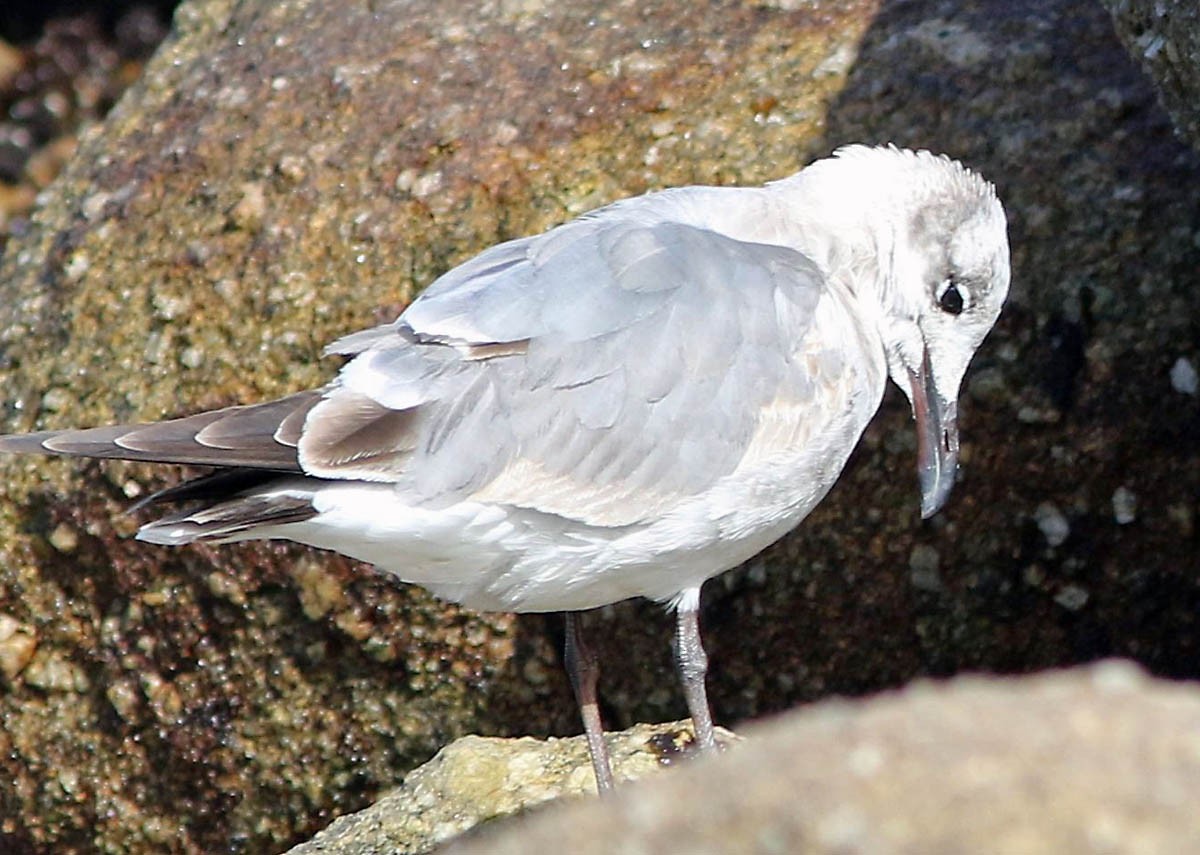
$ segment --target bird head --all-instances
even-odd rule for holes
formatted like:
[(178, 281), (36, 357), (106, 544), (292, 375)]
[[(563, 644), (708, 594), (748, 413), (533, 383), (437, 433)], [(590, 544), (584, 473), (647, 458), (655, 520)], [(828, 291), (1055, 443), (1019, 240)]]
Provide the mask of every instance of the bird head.
[(957, 403), (961, 384), (971, 358), (998, 318), (1009, 288), (1010, 266), (1005, 214), (992, 185), (950, 158), (890, 149), (871, 149), (901, 161), (895, 191), (873, 213), (880, 217), (873, 231), (881, 236), (879, 282), (882, 312), (879, 323), (891, 376), (910, 399), (918, 434), (918, 475), (922, 496), (922, 518), (928, 518), (943, 506), (955, 482), (958, 457)]

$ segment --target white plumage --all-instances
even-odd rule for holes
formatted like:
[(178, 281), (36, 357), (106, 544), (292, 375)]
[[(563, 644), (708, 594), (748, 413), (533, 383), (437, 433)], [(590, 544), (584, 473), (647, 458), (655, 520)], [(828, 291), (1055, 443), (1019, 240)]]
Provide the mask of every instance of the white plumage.
[[(329, 386), (258, 406), (230, 408), (162, 423), (0, 438), (0, 450), (199, 463), (219, 467), (216, 474), (152, 498), (196, 505), (142, 526), (138, 538), (158, 544), (283, 538), (345, 553), (473, 608), (570, 613), (641, 595), (679, 608), (679, 663), (701, 745), (713, 744), (696, 616), (702, 582), (742, 562), (798, 524), (829, 491), (879, 403), (889, 374), (911, 400), (917, 423), (923, 515), (933, 514), (948, 497), (957, 464), (956, 396), (969, 360), (995, 321), (1008, 290), (1009, 264), (1004, 213), (991, 185), (947, 157), (853, 145), (789, 178), (760, 188), (688, 187), (624, 200), (551, 230), (489, 249), (436, 280), (394, 323), (344, 337), (328, 349), (352, 358)], [(595, 668), (570, 617), (567, 655), (602, 787), (610, 781), (595, 706)]]

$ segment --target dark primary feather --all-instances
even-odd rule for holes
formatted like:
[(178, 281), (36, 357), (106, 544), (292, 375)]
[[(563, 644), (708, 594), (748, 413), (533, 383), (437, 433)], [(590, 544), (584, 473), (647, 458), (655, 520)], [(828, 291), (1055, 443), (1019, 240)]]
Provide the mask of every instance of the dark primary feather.
[(0, 436), (0, 451), (49, 454), (152, 462), (247, 468), (294, 472), (300, 472), (296, 448), (305, 414), (321, 399), (322, 391), (307, 391), (262, 404), (230, 407), (151, 424), (121, 425), (79, 430), (48, 431), (22, 435)]
[(295, 477), (271, 470), (243, 468), (219, 469), (215, 472), (188, 480), (176, 485), (159, 490), (140, 499), (127, 510), (131, 514), (155, 504), (188, 502), (214, 504), (266, 486), (283, 478)]
[(294, 494), (282, 491), (266, 491), (237, 496), (195, 509), (190, 509), (169, 515), (144, 526), (139, 530), (138, 538), (145, 541), (167, 545), (176, 545), (198, 541), (220, 541), (232, 539), (245, 532), (254, 532), (264, 526), (294, 523), (313, 518), (317, 513), (311, 502), (311, 494), (303, 493)]

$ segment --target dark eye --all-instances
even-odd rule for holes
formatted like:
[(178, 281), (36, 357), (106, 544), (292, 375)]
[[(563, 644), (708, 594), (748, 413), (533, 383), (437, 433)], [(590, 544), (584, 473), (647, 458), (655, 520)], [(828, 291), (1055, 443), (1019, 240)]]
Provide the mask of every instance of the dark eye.
[(952, 315), (958, 315), (963, 311), (964, 305), (964, 301), (961, 293), (956, 285), (950, 284), (944, 291), (939, 299), (939, 305), (942, 310)]

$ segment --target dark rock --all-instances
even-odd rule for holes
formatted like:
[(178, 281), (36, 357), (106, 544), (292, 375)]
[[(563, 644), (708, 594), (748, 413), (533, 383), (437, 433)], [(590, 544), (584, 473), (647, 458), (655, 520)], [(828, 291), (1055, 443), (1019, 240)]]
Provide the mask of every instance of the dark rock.
[(1196, 147), (1200, 148), (1200, 75), (1200, 7), (1190, 0), (1102, 0), (1112, 16), (1118, 34), (1132, 56), (1154, 80), (1162, 101), (1171, 114), (1180, 132)]

